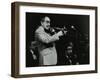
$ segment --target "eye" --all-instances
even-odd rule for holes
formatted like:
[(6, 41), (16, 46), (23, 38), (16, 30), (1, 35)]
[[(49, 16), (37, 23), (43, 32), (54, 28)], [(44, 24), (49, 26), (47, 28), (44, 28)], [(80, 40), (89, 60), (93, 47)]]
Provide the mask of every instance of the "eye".
[(46, 23), (50, 23), (50, 21), (46, 21)]

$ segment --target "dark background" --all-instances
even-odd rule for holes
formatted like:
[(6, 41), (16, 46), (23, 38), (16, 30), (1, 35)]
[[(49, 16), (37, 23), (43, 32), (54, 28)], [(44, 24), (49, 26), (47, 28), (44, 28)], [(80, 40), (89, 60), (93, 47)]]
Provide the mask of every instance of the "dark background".
[[(40, 24), (41, 17), (42, 19), (45, 15), (46, 16), (50, 17), (51, 21), (51, 27), (64, 27), (62, 26), (70, 27), (72, 25), (76, 26), (75, 27), (75, 28), (77, 35), (76, 44), (77, 42), (76, 48), (77, 46), (76, 52), (80, 54), (79, 57), (80, 64), (89, 64), (89, 15), (79, 15), (63, 14), (53, 14), (49, 13), (51, 14), (47, 13), (49, 14), (45, 13), (32, 13), (26, 12), (26, 67), (31, 67), (38, 66), (38, 60), (36, 61), (33, 60), (32, 56), (33, 55), (29, 53), (29, 48), (31, 41), (34, 41), (34, 33), (37, 28)], [(57, 45), (56, 47), (58, 54), (58, 65), (63, 65), (63, 64), (65, 65), (64, 61), (65, 61), (63, 57), (64, 55), (63, 56), (64, 51), (64, 47), (63, 44), (65, 44), (66, 42), (66, 44), (70, 41), (74, 41), (74, 38), (72, 38), (67, 39), (63, 38), (63, 39), (58, 41), (57, 43), (56, 41)], [(86, 45), (88, 45), (88, 47), (85, 51)], [(74, 34), (72, 35), (76, 38)], [(68, 38), (68, 36), (66, 37)]]

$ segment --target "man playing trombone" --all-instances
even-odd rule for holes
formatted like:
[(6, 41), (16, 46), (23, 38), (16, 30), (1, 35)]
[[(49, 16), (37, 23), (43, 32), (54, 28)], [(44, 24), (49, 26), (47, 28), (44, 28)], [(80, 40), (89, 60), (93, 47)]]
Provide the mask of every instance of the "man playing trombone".
[(51, 33), (55, 31), (52, 30), (52, 32), (49, 30), (51, 29), (50, 24), (50, 18), (46, 16), (42, 18), (40, 22), (42, 24), (36, 29), (35, 34), (35, 40), (38, 44), (37, 49), (38, 47), (39, 57), (39, 65), (56, 65), (57, 63), (57, 52), (55, 46), (55, 41), (59, 40), (59, 37), (65, 35), (63, 34), (67, 32), (63, 32), (62, 30), (56, 33), (52, 34)]

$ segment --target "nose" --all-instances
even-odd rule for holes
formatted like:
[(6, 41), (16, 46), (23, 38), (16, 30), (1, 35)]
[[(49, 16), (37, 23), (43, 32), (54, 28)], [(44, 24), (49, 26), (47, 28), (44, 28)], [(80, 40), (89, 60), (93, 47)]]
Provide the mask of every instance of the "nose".
[(50, 23), (47, 24), (50, 26)]

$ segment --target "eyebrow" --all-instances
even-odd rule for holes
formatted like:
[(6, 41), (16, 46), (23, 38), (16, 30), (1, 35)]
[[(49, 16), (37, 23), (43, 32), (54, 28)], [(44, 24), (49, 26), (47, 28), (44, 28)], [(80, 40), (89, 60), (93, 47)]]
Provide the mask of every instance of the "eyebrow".
[(46, 20), (46, 22), (51, 22), (48, 20)]

